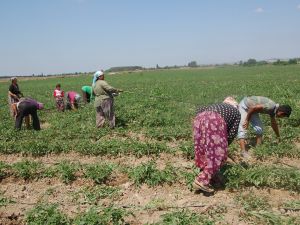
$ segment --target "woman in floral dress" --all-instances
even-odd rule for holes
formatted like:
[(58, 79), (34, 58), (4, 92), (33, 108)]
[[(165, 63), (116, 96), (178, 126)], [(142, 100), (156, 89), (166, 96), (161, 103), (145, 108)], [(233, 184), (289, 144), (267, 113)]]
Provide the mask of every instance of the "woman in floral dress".
[(223, 103), (215, 104), (199, 108), (196, 116), (194, 120), (194, 140), (195, 160), (196, 166), (200, 168), (201, 170), (200, 174), (196, 177), (193, 185), (195, 189), (201, 190), (208, 193), (214, 192), (213, 188), (210, 185), (211, 180), (218, 171), (227, 158), (228, 146), (233, 140), (237, 134), (239, 122), (241, 117), (238, 108), (238, 103), (231, 97), (227, 97)]

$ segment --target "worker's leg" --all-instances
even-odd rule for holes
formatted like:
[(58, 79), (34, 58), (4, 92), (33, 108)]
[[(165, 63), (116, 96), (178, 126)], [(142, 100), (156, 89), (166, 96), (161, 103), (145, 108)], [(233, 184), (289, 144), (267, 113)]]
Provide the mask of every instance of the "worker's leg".
[(102, 109), (100, 105), (99, 107), (96, 108), (96, 127), (99, 128), (103, 127), (105, 120), (104, 114)]
[(262, 144), (263, 129), (263, 125), (261, 121), (258, 113), (253, 113), (251, 117), (250, 122), (256, 134), (256, 145), (258, 145)]
[(36, 130), (40, 130), (41, 128), (40, 129), (40, 124), (39, 119), (37, 114), (37, 110), (33, 110), (31, 113), (32, 118), (33, 122), (32, 121), (33, 125), (33, 129)]

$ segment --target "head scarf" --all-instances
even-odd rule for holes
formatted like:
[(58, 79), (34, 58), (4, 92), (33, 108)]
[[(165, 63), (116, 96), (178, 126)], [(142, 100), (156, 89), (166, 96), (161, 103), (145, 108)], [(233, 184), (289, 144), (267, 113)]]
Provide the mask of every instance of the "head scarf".
[(38, 107), (36, 107), (40, 110), (42, 110), (44, 108), (44, 104), (40, 102), (37, 102)]
[(101, 69), (100, 71), (96, 71), (94, 74), (92, 84), (92, 86), (94, 86), (97, 80), (100, 76), (104, 75), (104, 73)]
[(75, 95), (75, 99), (78, 103), (79, 102), (81, 98), (82, 97), (78, 94)]
[(235, 107), (236, 108), (238, 108), (238, 103), (233, 97), (229, 96), (225, 98), (223, 102), (224, 103), (229, 104)]

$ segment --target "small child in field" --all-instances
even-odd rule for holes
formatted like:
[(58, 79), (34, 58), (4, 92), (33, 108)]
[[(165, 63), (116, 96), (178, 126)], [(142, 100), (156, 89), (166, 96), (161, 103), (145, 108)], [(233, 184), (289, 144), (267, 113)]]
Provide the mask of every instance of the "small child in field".
[(65, 106), (64, 105), (64, 92), (65, 91), (61, 90), (61, 85), (59, 84), (57, 84), (53, 94), (54, 97), (56, 102), (56, 106), (59, 112), (60, 111), (64, 111)]

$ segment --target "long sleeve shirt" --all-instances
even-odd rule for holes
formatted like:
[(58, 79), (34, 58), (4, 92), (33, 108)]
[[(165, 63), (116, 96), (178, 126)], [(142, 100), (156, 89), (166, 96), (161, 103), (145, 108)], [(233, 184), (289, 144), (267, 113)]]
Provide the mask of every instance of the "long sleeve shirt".
[(18, 99), (19, 98), (23, 96), (19, 88), (18, 84), (11, 84), (9, 87), (9, 92), (10, 92), (15, 95), (17, 95)]
[(198, 114), (205, 111), (209, 111), (216, 112), (221, 115), (225, 122), (227, 126), (228, 142), (228, 144), (231, 144), (237, 134), (240, 121), (241, 117), (240, 113), (238, 109), (229, 104), (223, 103), (218, 103), (220, 104), (215, 104), (208, 106), (201, 107), (197, 110), (197, 114)]
[(104, 100), (109, 98), (113, 98), (112, 92), (113, 93), (119, 92), (117, 91), (119, 90), (109, 85), (106, 81), (102, 80), (97, 80), (93, 89), (95, 95), (95, 99), (94, 106), (96, 107), (100, 106), (103, 101)]

